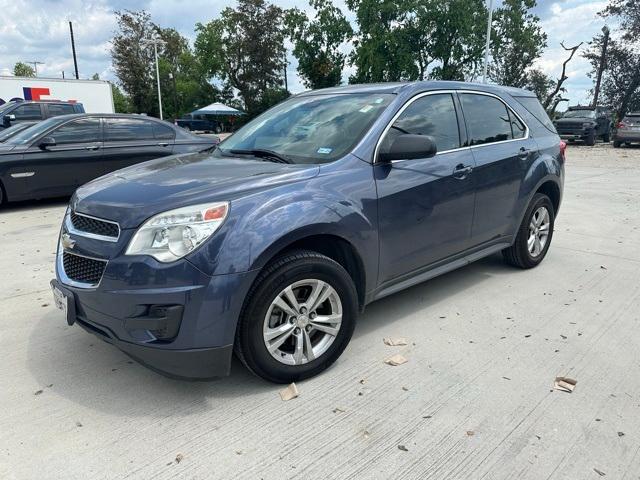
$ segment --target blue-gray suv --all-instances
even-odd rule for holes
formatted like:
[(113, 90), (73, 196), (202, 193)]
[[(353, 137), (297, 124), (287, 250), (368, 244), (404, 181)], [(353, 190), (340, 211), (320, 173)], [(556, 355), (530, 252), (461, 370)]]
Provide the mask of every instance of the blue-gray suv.
[(84, 185), (73, 195), (61, 228), (53, 293), (69, 324), (77, 324), (150, 367), (171, 376), (203, 379), (228, 374), (233, 351), (253, 373), (274, 382), (290, 382), (320, 373), (340, 356), (352, 336), (357, 318), (366, 304), (501, 250), (507, 262), (523, 269), (537, 266), (549, 249), (562, 196), (564, 176), (564, 145), (534, 94), (514, 88), (456, 82), (420, 82), (339, 87), (299, 94), (270, 109), (210, 151), (166, 157), (120, 170)]

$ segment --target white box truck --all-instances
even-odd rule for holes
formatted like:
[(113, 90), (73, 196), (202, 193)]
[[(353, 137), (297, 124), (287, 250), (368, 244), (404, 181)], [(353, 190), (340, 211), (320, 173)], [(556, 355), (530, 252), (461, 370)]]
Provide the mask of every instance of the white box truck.
[(32, 100), (53, 100), (74, 101), (83, 104), (86, 113), (115, 113), (111, 87), (107, 81), (93, 80), (59, 79), (39, 78), (41, 77), (32, 78), (8, 76), (0, 76), (0, 105), (15, 99)]

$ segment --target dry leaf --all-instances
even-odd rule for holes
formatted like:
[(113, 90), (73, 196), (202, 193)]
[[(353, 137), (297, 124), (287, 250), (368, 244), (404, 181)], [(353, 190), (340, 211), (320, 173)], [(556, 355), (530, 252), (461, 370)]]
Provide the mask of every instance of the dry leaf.
[(603, 476), (607, 475), (605, 473), (601, 471), (596, 468), (593, 468), (593, 469), (599, 476)]
[(333, 413), (344, 413), (345, 411), (345, 410), (339, 407), (337, 407), (333, 409)]
[(475, 434), (475, 432), (473, 431), (467, 431), (466, 434), (468, 436), (474, 436)]
[(180, 453), (178, 453), (175, 458), (175, 462), (178, 463), (179, 463), (184, 459), (184, 455)]
[(572, 393), (577, 383), (577, 381), (573, 379), (566, 377), (556, 377), (554, 384), (554, 389), (562, 391), (569, 393)]
[(396, 354), (389, 358), (384, 361), (384, 363), (385, 363), (392, 366), (398, 366), (403, 364), (407, 362), (408, 360), (403, 356), (399, 354)]
[(299, 393), (295, 383), (291, 383), (289, 386), (279, 392), (280, 396), (283, 401), (288, 401), (292, 399), (299, 397)]
[(404, 337), (384, 337), (383, 340), (384, 344), (388, 346), (401, 346), (408, 345), (408, 339)]
[(408, 452), (408, 450), (406, 446), (402, 445), (398, 445), (398, 449), (402, 451)]

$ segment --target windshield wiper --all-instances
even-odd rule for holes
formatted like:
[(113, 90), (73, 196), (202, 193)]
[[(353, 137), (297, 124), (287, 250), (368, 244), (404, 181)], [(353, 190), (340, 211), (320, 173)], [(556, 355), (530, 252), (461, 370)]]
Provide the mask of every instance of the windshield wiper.
[(248, 155), (252, 155), (259, 158), (263, 158), (267, 160), (273, 161), (277, 163), (283, 163), (290, 164), (294, 163), (292, 160), (285, 156), (274, 151), (266, 149), (230, 149), (229, 152), (233, 154)]

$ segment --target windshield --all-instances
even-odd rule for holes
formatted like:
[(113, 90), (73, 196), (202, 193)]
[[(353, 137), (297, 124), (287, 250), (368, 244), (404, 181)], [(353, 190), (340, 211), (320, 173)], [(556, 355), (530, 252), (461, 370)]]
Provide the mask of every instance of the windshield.
[(58, 117), (52, 117), (29, 127), (5, 141), (6, 144), (21, 145), (29, 143), (41, 134), (49, 129), (65, 120), (64, 118)]
[(248, 152), (254, 150), (271, 151), (288, 163), (326, 163), (344, 156), (363, 136), (372, 124), (393, 99), (393, 94), (368, 94), (345, 94), (319, 95), (295, 97), (283, 102), (256, 118), (220, 144), (214, 155), (218, 157), (242, 154), (252, 155)]
[(4, 104), (0, 105), (0, 115), (1, 115), (7, 110), (14, 106), (17, 103), (12, 101)]
[(15, 125), (0, 131), (0, 142), (3, 142), (9, 138), (15, 135), (19, 132), (27, 128), (34, 123), (19, 123)]
[(580, 109), (576, 110), (570, 110), (564, 113), (562, 118), (596, 118), (596, 114), (595, 110), (587, 109)]

